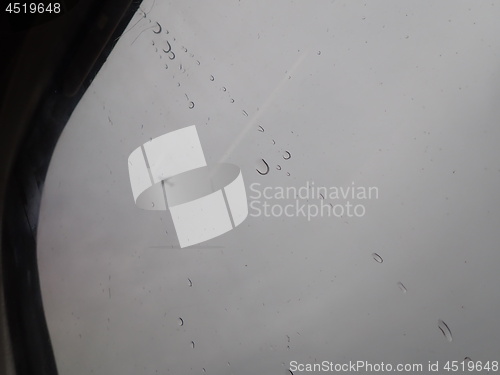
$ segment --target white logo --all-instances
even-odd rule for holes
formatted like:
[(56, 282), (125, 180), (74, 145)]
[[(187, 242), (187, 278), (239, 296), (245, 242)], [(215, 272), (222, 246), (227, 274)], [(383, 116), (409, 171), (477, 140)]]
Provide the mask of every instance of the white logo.
[(247, 198), (242, 175), (238, 166), (225, 163), (207, 166), (196, 128), (194, 125), (155, 138), (134, 150), (128, 157), (129, 173), (134, 201), (139, 208), (151, 210), (170, 210), (181, 248), (200, 243), (226, 233), (243, 222), (248, 214)]

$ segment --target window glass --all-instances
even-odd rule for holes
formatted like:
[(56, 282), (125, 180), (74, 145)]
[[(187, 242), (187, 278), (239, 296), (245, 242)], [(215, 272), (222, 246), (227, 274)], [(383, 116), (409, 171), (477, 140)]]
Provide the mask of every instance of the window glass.
[(422, 365), (421, 373), (435, 373), (428, 366), (437, 362), (442, 373), (447, 361), (497, 362), (500, 337), (498, 286), (500, 203), (499, 125), (500, 3), (479, 1), (402, 2), (300, 1), (149, 1), (145, 0), (73, 114), (57, 145), (45, 183), (38, 234), (38, 257), (44, 307), (60, 374), (297, 374), (316, 363), (335, 369), (352, 361), (373, 366)]

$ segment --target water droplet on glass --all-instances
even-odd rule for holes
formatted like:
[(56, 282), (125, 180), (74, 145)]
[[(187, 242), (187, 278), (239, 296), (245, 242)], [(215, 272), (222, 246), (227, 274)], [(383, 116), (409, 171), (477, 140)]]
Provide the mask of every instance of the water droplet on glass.
[(189, 104), (189, 109), (193, 109), (195, 105), (194, 102), (191, 101)]
[(194, 341), (191, 341), (191, 348), (193, 348), (194, 350), (195, 345)]
[(263, 132), (264, 132), (264, 128), (261, 126), (259, 126), (258, 129), (258, 131)]
[(226, 91), (226, 87), (222, 87), (222, 91), (226, 92), (224, 91)]
[(181, 85), (180, 81), (179, 83), (178, 81), (177, 86), (180, 87)]
[(466, 363), (470, 361), (472, 361), (472, 359), (471, 358), (467, 356), (467, 357), (464, 358), (464, 362), (466, 362)]
[(207, 373), (206, 372), (206, 369), (204, 368), (202, 368), (203, 372)]
[(171, 46), (169, 42), (167, 41), (165, 41), (165, 48), (163, 48), (163, 52), (166, 53), (170, 53), (171, 51)]
[(169, 59), (172, 60), (176, 59), (175, 58), (175, 55), (173, 51), (170, 51), (169, 55)]
[(183, 47), (184, 52), (187, 52), (188, 51), (187, 48)]
[(267, 163), (264, 159), (260, 159), (259, 163), (258, 161), (258, 166), (256, 169), (257, 172), (262, 175), (266, 175), (268, 174), (270, 169), (268, 164)]
[(294, 373), (290, 370), (288, 370), (288, 374), (290, 375), (294, 375)]
[(210, 81), (214, 81), (214, 77), (212, 74), (210, 77)]
[(197, 65), (200, 65), (201, 64), (199, 60), (196, 60)]
[(179, 66), (179, 70), (181, 70), (182, 72), (183, 66), (182, 68), (182, 63), (180, 63)]
[(158, 28), (157, 32), (156, 30), (152, 31), (156, 34), (157, 34), (161, 33), (162, 29), (161, 25), (157, 22), (156, 23), (158, 27)]
[(234, 99), (231, 98), (230, 101), (232, 103), (234, 103)]
[(184, 324), (184, 322), (182, 318), (180, 317), (179, 316), (178, 321), (179, 326), (183, 326)]
[(248, 113), (244, 110), (242, 112), (244, 116), (248, 117)]
[(443, 320), (439, 319), (438, 322), (438, 327), (442, 333), (449, 342), (452, 342), (452, 335), (450, 330), (448, 326)]
[(286, 161), (287, 160), (291, 158), (291, 155), (289, 151), (285, 151), (285, 155), (283, 155), (283, 157)]
[(168, 64), (165, 64), (165, 69), (168, 69)]
[(193, 284), (190, 278), (188, 278), (188, 283), (189, 287), (192, 287)]
[(287, 176), (290, 176), (290, 174), (291, 173), (287, 172)]
[(279, 165), (277, 165), (276, 168), (277, 170), (281, 170), (281, 166)]
[(152, 40), (152, 44), (154, 47), (155, 43), (154, 40)]
[(318, 51), (317, 54), (320, 55), (321, 55), (321, 51)]
[(155, 206), (153, 201), (151, 204), (151, 207), (154, 207)]
[(274, 140), (272, 140), (274, 146), (276, 143), (276, 141)]
[(383, 263), (383, 259), (382, 258), (379, 254), (375, 253), (372, 253), (372, 256), (375, 261), (379, 263)]
[(406, 287), (402, 284), (404, 283), (398, 282), (398, 284), (397, 284), (400, 289), (403, 293), (406, 293), (407, 291)]

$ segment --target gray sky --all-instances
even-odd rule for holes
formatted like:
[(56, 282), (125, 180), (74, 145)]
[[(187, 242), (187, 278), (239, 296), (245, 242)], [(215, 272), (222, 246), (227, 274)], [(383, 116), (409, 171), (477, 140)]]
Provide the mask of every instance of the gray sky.
[[(38, 235), (38, 254), (44, 305), (60, 374), (204, 374), (274, 374), (286, 374), (290, 363), (366, 361), (373, 363), (423, 363), (470, 358), (476, 361), (500, 360), (499, 288), (500, 157), (500, 89), (500, 4), (489, 1), (421, 1), (333, 2), (279, 1), (155, 2), (147, 0), (134, 19), (76, 109), (58, 143), (45, 184)], [(363, 201), (367, 213), (362, 217), (248, 217), (238, 228), (195, 247), (180, 249), (168, 212), (142, 210), (134, 205), (127, 168), (128, 154), (151, 138), (191, 125), (196, 125), (208, 165), (223, 161), (240, 166), (249, 196), (252, 182), (264, 187), (302, 187), (308, 182), (327, 187), (377, 186), (379, 198)], [(448, 342), (437, 327), (440, 318), (450, 327), (454, 341)], [(269, 174), (260, 176), (261, 158), (271, 166)], [(162, 52), (168, 41), (176, 57)], [(381, 255), (383, 264), (372, 259), (373, 251)], [(270, 204), (287, 204), (295, 201), (269, 200)], [(403, 282), (408, 293), (400, 291), (397, 282)], [(158, 21), (163, 31), (155, 35)]]

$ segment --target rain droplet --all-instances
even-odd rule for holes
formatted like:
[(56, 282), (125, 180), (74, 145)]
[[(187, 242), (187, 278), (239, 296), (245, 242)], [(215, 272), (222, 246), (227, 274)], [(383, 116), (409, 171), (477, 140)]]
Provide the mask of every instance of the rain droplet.
[(290, 174), (291, 173), (287, 172), (287, 176), (290, 176)]
[(276, 143), (276, 141), (274, 140), (272, 140), (274, 146)]
[(207, 373), (206, 372), (206, 369), (204, 368), (202, 368), (203, 372)]
[(195, 105), (194, 102), (191, 101), (189, 104), (189, 109), (193, 109)]
[(168, 64), (165, 64), (165, 69), (168, 69)]
[(182, 72), (183, 66), (182, 68), (182, 63), (180, 63), (179, 66), (179, 70), (181, 70)]
[(187, 52), (188, 51), (187, 48), (183, 47), (184, 52)]
[(234, 103), (234, 99), (231, 98), (230, 101), (232, 103)]
[(155, 206), (153, 201), (151, 204), (151, 207), (154, 207)]
[[(259, 165), (260, 164), (256, 170), (260, 175), (266, 175), (268, 174), (270, 169), (268, 164), (267, 163), (264, 159), (261, 159), (261, 161), (259, 161)], [(260, 171), (259, 169), (260, 168), (264, 171)]]
[(290, 370), (288, 370), (288, 374), (290, 375), (294, 375), (294, 373)]
[(472, 359), (471, 358), (467, 356), (467, 357), (464, 358), (464, 362), (466, 362), (466, 363), (470, 361), (472, 361)]
[(277, 170), (281, 170), (281, 166), (279, 165), (277, 165), (276, 168)]
[(179, 326), (183, 326), (184, 324), (184, 322), (182, 318), (180, 317), (179, 316), (178, 321)]
[(190, 278), (188, 278), (188, 283), (189, 287), (192, 287), (193, 284)]
[(172, 52), (171, 51), (171, 46), (169, 42), (167, 41), (165, 41), (166, 45), (166, 48), (163, 48), (163, 52), (166, 53)]
[(402, 282), (398, 282), (397, 284), (400, 289), (403, 293), (406, 293), (407, 291), (406, 287), (404, 286)]
[(372, 253), (372, 256), (375, 261), (379, 263), (383, 263), (383, 259), (382, 258), (379, 254), (375, 253)]
[(226, 91), (226, 87), (222, 87), (222, 91), (226, 92), (224, 91)]
[(156, 34), (157, 34), (161, 33), (162, 29), (161, 25), (157, 22), (155, 23), (157, 24), (159, 28), (158, 31), (152, 31)]
[(244, 110), (242, 112), (244, 116), (248, 117), (248, 113)]
[(261, 126), (260, 125), (258, 129), (260, 132), (264, 132), (264, 128)]
[(210, 77), (210, 81), (214, 81), (214, 77), (212, 74)]
[(197, 65), (200, 65), (201, 64), (199, 60), (196, 60)]
[(291, 158), (291, 155), (289, 151), (285, 151), (285, 155), (283, 155), (283, 157), (286, 161), (287, 160)]
[(320, 55), (321, 55), (321, 51), (318, 51), (317, 54)]
[(194, 350), (195, 345), (194, 341), (191, 341), (191, 348), (193, 348)]
[(169, 59), (172, 60), (176, 59), (175, 58), (175, 53), (172, 51), (170, 51), (169, 55)]
[(447, 341), (452, 342), (452, 335), (450, 330), (448, 326), (443, 320), (439, 319), (438, 322), (438, 327), (447, 340)]

